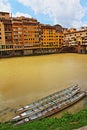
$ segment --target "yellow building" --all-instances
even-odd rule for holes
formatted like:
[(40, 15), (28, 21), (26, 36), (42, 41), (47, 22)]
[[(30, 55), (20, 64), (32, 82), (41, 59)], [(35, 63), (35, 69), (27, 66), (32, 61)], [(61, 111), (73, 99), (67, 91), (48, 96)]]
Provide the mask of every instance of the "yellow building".
[(0, 19), (3, 19), (1, 20), (5, 19), (9, 19), (10, 15), (8, 12), (0, 12)]
[(41, 33), (42, 31), (41, 36), (41, 42), (40, 40), (41, 44), (41, 47), (44, 48), (57, 48), (61, 47), (61, 46), (63, 43), (63, 35), (62, 30), (60, 33), (58, 30), (56, 26), (46, 25), (41, 25)]
[(63, 30), (62, 26), (58, 24), (54, 25), (54, 26), (56, 30), (56, 44), (57, 48), (61, 48), (63, 45), (63, 36), (64, 38)]
[(63, 40), (64, 42), (63, 37), (64, 39), (64, 35), (61, 31), (61, 33), (56, 32), (56, 44), (58, 48), (60, 48), (64, 45)]
[(47, 25), (41, 25), (41, 41), (40, 39), (41, 47), (44, 48), (55, 48), (56, 46), (56, 30), (53, 26)]

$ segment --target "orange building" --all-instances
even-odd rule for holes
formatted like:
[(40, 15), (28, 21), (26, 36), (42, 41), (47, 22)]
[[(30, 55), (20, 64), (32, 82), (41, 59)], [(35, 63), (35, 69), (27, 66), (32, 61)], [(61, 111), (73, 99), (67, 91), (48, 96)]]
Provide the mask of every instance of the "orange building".
[(3, 22), (0, 22), (0, 49), (3, 49), (5, 46), (5, 37), (4, 26)]
[(23, 49), (23, 44), (24, 46), (23, 39), (23, 30), (22, 21), (20, 19), (16, 18), (12, 18), (12, 41), (14, 50), (18, 50)]
[[(10, 17), (10, 14), (5, 12), (0, 12), (0, 51), (5, 51), (4, 52), (4, 54), (16, 55), (25, 54), (23, 55), (33, 54), (33, 52), (38, 52), (43, 53), (44, 50), (44, 53), (46, 48), (46, 52), (49, 51), (49, 52), (54, 51), (51, 49), (55, 49), (54, 50), (55, 53), (57, 49), (63, 45), (63, 38), (62, 27), (60, 25), (56, 25), (52, 26), (50, 25), (40, 24), (36, 19), (32, 18), (27, 18), (23, 16), (19, 17)], [(9, 54), (8, 52), (9, 50)], [(11, 50), (13, 51), (10, 51)], [(2, 52), (0, 53), (1, 54)], [(13, 53), (10, 53), (11, 52)]]
[(12, 25), (10, 17), (10, 14), (6, 12), (0, 12), (0, 51), (3, 51), (8, 50), (8, 51), (13, 49), (12, 38)]
[(21, 20), (23, 24), (23, 32), (24, 40), (23, 38), (24, 42), (24, 48), (34, 47), (38, 47), (39, 45), (39, 23), (36, 19), (30, 18), (20, 17)]
[(35, 48), (39, 46), (39, 22), (35, 19), (31, 18), (27, 18), (22, 16), (23, 17), (12, 18), (12, 36), (14, 48), (17, 50), (17, 49), (19, 50), (24, 49), (26, 54), (30, 53), (30, 50)]

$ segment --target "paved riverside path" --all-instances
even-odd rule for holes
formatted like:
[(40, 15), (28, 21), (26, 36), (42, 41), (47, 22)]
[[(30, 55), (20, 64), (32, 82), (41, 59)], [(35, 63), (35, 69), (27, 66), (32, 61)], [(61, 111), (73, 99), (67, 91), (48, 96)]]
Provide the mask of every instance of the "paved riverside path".
[(87, 126), (83, 126), (85, 127), (82, 127), (78, 129), (73, 129), (76, 130), (87, 130)]

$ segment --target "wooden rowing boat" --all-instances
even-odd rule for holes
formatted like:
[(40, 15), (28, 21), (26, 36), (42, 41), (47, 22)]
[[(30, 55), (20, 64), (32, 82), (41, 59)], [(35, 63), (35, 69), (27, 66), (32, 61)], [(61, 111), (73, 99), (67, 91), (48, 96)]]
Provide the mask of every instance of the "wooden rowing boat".
[(15, 123), (15, 125), (19, 125), (25, 123), (30, 122), (36, 119), (39, 119), (47, 117), (52, 115), (70, 106), (75, 103), (81, 99), (85, 96), (86, 96), (87, 92), (85, 91), (80, 91), (80, 92), (75, 95), (74, 95), (71, 97), (67, 99), (66, 99), (60, 103), (57, 103), (50, 107), (46, 109), (45, 109), (42, 111), (32, 114), (32, 115), (25, 118)]
[(34, 107), (39, 105), (39, 104), (47, 102), (52, 99), (57, 97), (62, 96), (62, 98), (64, 94), (65, 95), (66, 93), (66, 96), (69, 92), (73, 92), (72, 91), (77, 89), (78, 87), (77, 83), (76, 85), (74, 85), (62, 90), (54, 93), (43, 98), (32, 103), (20, 108), (15, 112), (20, 113), (21, 113), (29, 109), (33, 109)]
[(73, 90), (63, 94), (61, 94), (61, 96), (56, 94), (56, 96), (53, 96), (49, 98), (49, 99), (44, 101), (44, 103), (41, 99), (40, 102), (37, 104), (36, 104), (37, 100), (34, 104), (36, 105), (34, 106), (33, 105), (33, 109), (32, 107), (25, 111), (17, 115), (16, 117), (12, 118), (12, 121), (17, 121), (29, 116), (33, 115), (31, 114), (36, 114), (37, 113), (45, 110), (50, 107), (51, 107), (57, 103), (60, 103), (65, 100), (71, 97), (80, 91), (80, 88), (76, 86)]

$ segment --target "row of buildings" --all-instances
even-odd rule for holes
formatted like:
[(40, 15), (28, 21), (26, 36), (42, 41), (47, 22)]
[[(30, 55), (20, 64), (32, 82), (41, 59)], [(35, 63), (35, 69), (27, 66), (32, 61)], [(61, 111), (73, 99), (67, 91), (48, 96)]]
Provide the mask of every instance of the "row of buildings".
[(81, 28), (77, 30), (73, 28), (65, 32), (64, 37), (64, 41), (65, 43), (63, 44), (69, 45), (67, 46), (76, 45), (85, 45), (86, 47), (87, 43), (87, 27), (81, 27)]
[(27, 55), (41, 53), (51, 53), (58, 52), (59, 48), (64, 47), (62, 46), (80, 45), (86, 45), (87, 43), (87, 28), (82, 28), (82, 30), (78, 31), (75, 29), (68, 29), (64, 28), (60, 25), (57, 25), (59, 24), (53, 26), (44, 24), (42, 24), (35, 19), (33, 18), (27, 18), (23, 16), (19, 17), (14, 17), (10, 16), (10, 14), (6, 12), (0, 12), (0, 56), (5, 56), (22, 55)]

